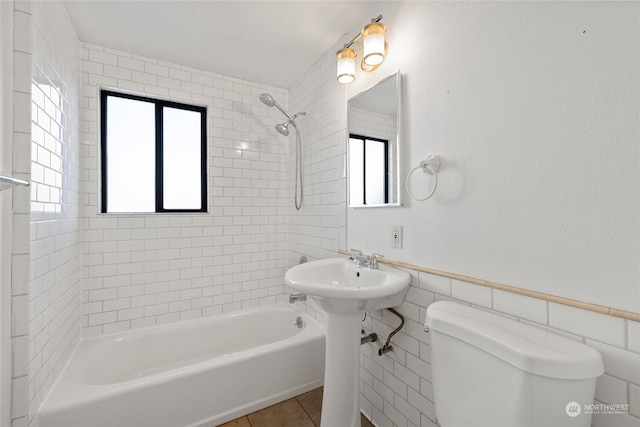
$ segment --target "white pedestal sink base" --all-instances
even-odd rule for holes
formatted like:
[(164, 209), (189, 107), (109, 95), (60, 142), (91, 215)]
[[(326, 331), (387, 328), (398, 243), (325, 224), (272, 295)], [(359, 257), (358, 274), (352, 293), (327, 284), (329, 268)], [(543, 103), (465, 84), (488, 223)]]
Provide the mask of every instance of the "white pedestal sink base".
[(289, 269), (285, 274), (285, 281), (292, 289), (310, 296), (326, 312), (326, 358), (324, 391), (321, 427), (360, 427), (359, 379), (360, 361), (360, 335), (362, 315), (365, 311), (397, 306), (401, 304), (410, 285), (411, 276), (406, 272), (382, 265), (377, 268), (367, 268), (351, 260), (344, 258), (333, 258), (300, 264)]
[(321, 420), (321, 427), (360, 427), (360, 399), (359, 380), (360, 336), (362, 313), (350, 314), (337, 314), (325, 312), (326, 326), (326, 358), (324, 387)]

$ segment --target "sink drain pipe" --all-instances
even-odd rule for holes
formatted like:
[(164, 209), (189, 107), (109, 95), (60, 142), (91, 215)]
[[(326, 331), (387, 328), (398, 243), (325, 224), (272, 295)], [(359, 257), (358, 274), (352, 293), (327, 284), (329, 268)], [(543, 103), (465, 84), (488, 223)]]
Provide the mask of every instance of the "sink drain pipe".
[(404, 317), (393, 308), (387, 308), (387, 310), (397, 316), (401, 321), (400, 325), (393, 331), (389, 335), (386, 342), (383, 347), (378, 350), (378, 355), (381, 356), (393, 350), (393, 348), (390, 344), (392, 337), (401, 330), (405, 322)]

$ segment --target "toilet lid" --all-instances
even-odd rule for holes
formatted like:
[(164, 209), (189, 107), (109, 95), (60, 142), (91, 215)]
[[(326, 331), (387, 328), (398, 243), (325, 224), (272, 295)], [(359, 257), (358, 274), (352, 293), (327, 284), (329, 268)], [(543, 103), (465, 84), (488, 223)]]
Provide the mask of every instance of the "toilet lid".
[(595, 378), (603, 373), (604, 369), (600, 352), (586, 345), (538, 328), (492, 313), (449, 301), (439, 301), (428, 306), (425, 326), (432, 330), (461, 340), (499, 358), (520, 369), (533, 374), (560, 379), (582, 379)]

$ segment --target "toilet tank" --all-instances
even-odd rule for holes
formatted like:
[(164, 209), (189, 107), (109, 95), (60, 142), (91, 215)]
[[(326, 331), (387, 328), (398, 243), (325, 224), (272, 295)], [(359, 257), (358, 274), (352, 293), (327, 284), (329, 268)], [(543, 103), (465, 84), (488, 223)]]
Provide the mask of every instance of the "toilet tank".
[(528, 426), (589, 427), (591, 422), (591, 414), (584, 411), (585, 405), (593, 403), (596, 378), (604, 372), (601, 356), (596, 350), (583, 344), (538, 328), (493, 313), (448, 301), (441, 301), (428, 306), (425, 328), (430, 332), (431, 358), (436, 417), (441, 427), (474, 426), (511, 427)]

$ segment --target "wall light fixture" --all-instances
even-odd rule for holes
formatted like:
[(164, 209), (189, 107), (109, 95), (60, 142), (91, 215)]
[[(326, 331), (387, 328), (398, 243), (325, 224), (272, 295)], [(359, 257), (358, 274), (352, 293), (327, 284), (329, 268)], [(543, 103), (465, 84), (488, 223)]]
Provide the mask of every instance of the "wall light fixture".
[[(337, 52), (337, 80), (341, 83), (352, 83), (355, 79), (355, 60), (357, 56), (356, 51), (351, 47), (355, 44), (362, 50), (361, 69), (366, 72), (371, 72), (378, 68), (384, 61), (387, 55), (388, 49), (388, 45), (385, 40), (386, 26), (380, 22), (384, 16), (380, 15), (372, 19), (370, 24), (366, 25), (355, 37), (345, 44), (341, 50)], [(358, 42), (362, 37), (362, 43)]]

